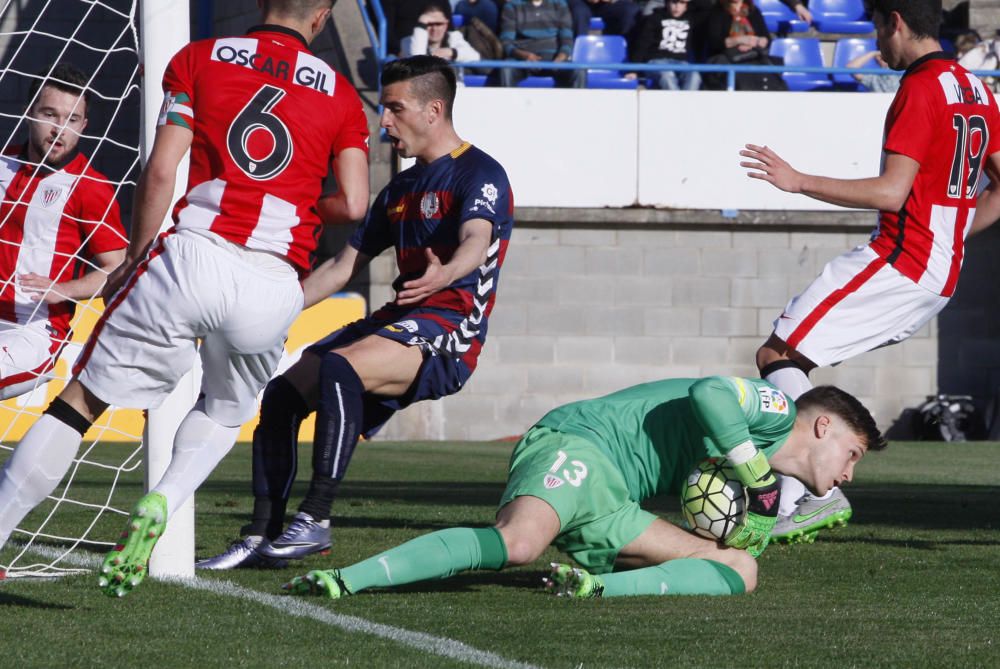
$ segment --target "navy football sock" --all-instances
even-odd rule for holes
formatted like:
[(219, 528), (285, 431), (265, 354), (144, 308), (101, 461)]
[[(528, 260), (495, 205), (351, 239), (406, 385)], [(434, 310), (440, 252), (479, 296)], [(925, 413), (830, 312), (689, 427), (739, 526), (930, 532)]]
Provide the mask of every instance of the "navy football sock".
[(291, 485), (296, 477), (298, 433), (301, 422), (311, 411), (297, 389), (284, 376), (278, 376), (269, 383), (264, 391), (259, 422), (253, 436), (253, 490), (255, 499), (252, 522), (242, 533), (274, 538), (281, 534), (285, 512)]
[(363, 417), (363, 383), (347, 359), (335, 352), (324, 354), (320, 368), (319, 401), (313, 450), (313, 478), (307, 495), (299, 509), (317, 520), (327, 519), (340, 482), (343, 478), (358, 441)]

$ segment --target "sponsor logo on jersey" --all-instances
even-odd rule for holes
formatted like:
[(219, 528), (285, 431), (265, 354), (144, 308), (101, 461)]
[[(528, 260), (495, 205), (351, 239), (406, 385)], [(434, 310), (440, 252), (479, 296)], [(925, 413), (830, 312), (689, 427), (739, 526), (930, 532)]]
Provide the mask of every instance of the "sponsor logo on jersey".
[(48, 207), (59, 200), (63, 193), (63, 189), (58, 187), (48, 186), (43, 189), (41, 196), (41, 203), (43, 207)]
[(761, 410), (768, 413), (785, 414), (789, 414), (789, 404), (788, 400), (782, 391), (776, 389), (763, 387), (758, 387), (757, 390), (760, 401)]
[(420, 209), (424, 218), (433, 218), (440, 210), (440, 199), (436, 192), (427, 192), (422, 198), (420, 204)]
[(482, 186), (481, 193), (484, 199), (476, 199), (469, 211), (479, 211), (480, 206), (486, 208), (491, 214), (495, 214), (495, 207), (499, 194), (498, 190), (494, 184), (487, 183)]
[(544, 478), (543, 484), (546, 489), (554, 489), (559, 487), (563, 485), (564, 483), (563, 479), (560, 478), (551, 474), (546, 474)]
[[(405, 320), (403, 321), (397, 322), (393, 325), (410, 333), (414, 333), (418, 331), (419, 327), (415, 320)], [(396, 331), (402, 331), (401, 329)]]

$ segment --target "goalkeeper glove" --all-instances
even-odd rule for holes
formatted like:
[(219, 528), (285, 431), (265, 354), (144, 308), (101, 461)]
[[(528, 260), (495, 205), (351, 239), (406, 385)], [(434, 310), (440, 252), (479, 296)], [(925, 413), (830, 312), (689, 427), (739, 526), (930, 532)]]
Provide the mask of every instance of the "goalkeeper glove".
[(728, 546), (745, 549), (755, 558), (761, 555), (769, 542), (771, 532), (777, 520), (780, 486), (770, 467), (765, 454), (748, 441), (732, 450), (728, 456), (735, 472), (747, 490), (748, 504), (743, 523), (737, 529), (725, 542)]

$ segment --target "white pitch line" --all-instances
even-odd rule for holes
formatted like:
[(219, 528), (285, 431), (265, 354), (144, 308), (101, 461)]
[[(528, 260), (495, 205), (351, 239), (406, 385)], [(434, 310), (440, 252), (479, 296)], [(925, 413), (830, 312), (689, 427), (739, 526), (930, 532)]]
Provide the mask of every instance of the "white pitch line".
[[(198, 578), (161, 578), (159, 580), (189, 588), (249, 601), (270, 607), (290, 616), (310, 619), (353, 633), (363, 633), (387, 639), (432, 654), (479, 666), (500, 669), (538, 669), (535, 665), (509, 660), (491, 652), (478, 649), (456, 640), (432, 635), (371, 621), (358, 617), (335, 613), (327, 609), (287, 595), (273, 595), (240, 586), (229, 581)], [(62, 561), (77, 566), (96, 569), (101, 562), (101, 557), (73, 553), (65, 556)], [(54, 559), (64, 552), (42, 545), (33, 545), (29, 551)]]

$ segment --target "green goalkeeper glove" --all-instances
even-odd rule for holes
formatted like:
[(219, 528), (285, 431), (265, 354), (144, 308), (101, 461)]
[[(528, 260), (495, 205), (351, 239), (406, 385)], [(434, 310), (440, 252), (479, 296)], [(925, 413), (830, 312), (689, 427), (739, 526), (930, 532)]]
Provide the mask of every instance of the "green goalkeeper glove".
[[(748, 442), (730, 453), (730, 461), (735, 472), (747, 490), (748, 504), (744, 520), (740, 527), (725, 541), (726, 545), (736, 548), (745, 549), (755, 558), (762, 554), (769, 542), (771, 533), (777, 520), (780, 492), (780, 486), (770, 467), (765, 454)], [(733, 453), (745, 453), (752, 447), (754, 454), (748, 459), (738, 464), (732, 462)]]

